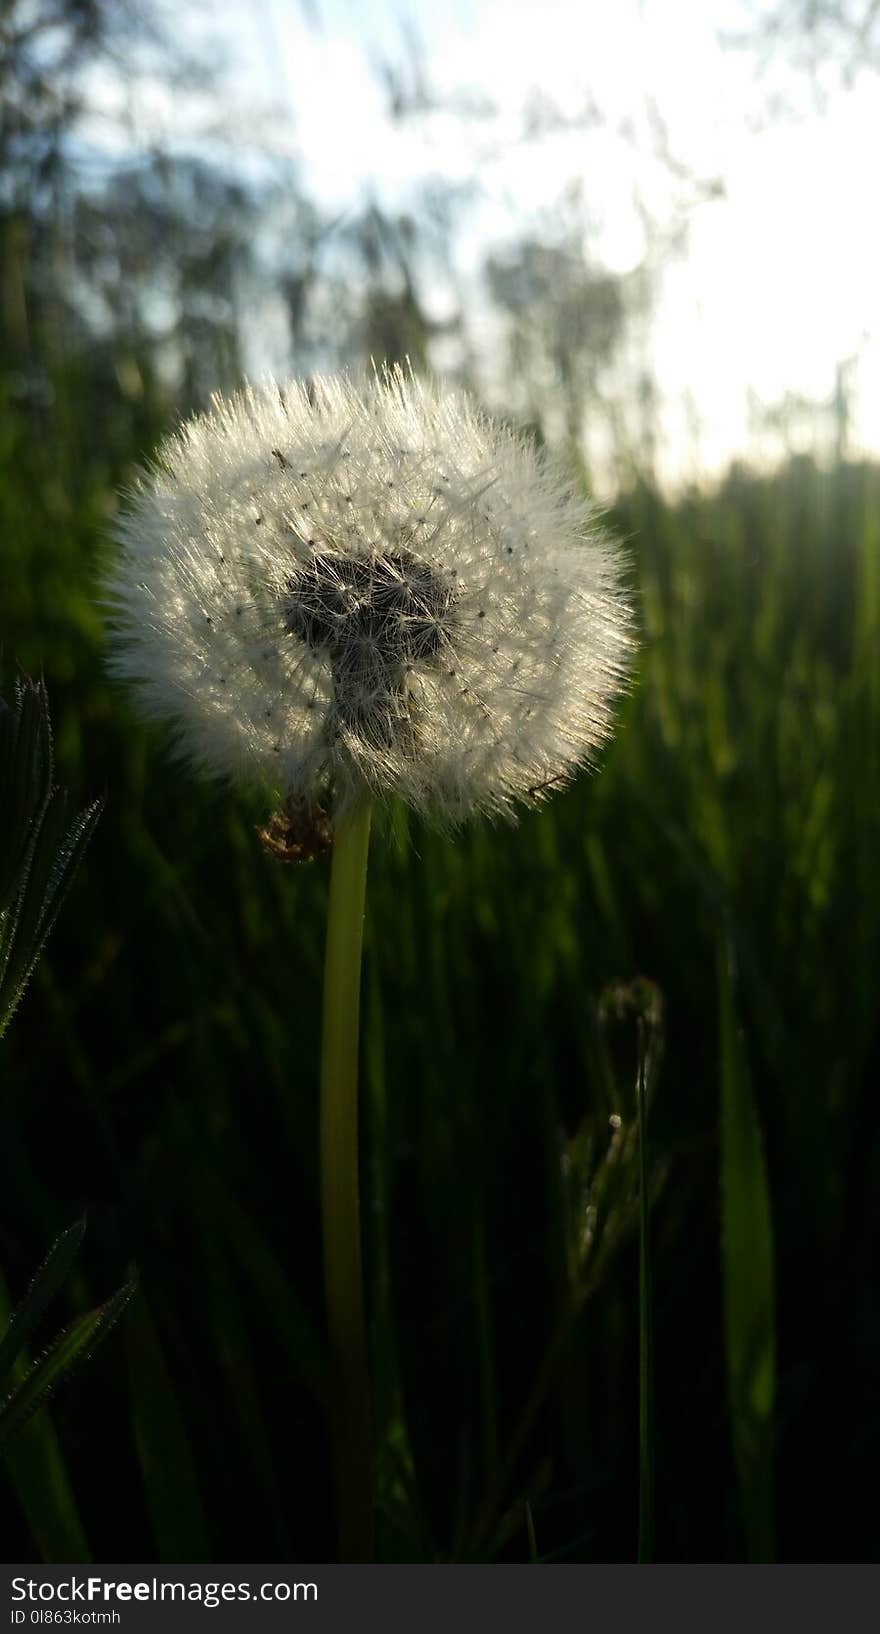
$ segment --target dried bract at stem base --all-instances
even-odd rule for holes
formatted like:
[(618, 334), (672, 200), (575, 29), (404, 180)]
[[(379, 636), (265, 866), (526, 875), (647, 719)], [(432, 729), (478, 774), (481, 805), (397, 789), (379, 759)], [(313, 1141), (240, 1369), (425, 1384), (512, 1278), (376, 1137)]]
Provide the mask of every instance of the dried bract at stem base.
[(333, 838), (328, 815), (323, 808), (291, 795), (270, 818), (266, 825), (257, 828), (258, 839), (265, 852), (280, 862), (289, 863), (311, 862), (332, 850)]

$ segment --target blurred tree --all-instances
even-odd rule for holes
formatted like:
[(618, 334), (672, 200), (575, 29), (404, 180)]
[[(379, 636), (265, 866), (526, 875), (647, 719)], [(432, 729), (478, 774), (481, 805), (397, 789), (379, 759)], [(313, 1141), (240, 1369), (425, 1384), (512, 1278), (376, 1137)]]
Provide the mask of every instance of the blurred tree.
[(90, 327), (137, 350), (145, 345), (176, 376), (182, 406), (203, 402), (211, 390), (237, 383), (242, 371), (240, 340), (244, 291), (254, 275), (253, 247), (262, 201), (260, 193), (216, 165), (195, 157), (155, 155), (112, 171), (101, 193), (81, 192), (74, 197), (68, 246), (79, 289), (79, 313), (90, 315)]
[(359, 313), (353, 327), (352, 340), (358, 355), (391, 362), (410, 361), (416, 370), (428, 367), (432, 343), (441, 336), (460, 336), (460, 317), (455, 314), (442, 321), (429, 313), (427, 291), (441, 254), (429, 212), (385, 212), (374, 199), (349, 225), (344, 236), (355, 264), (355, 284), (363, 290)]
[(135, 19), (130, 7), (118, 0), (5, 0), (0, 29), (0, 199), (5, 210), (15, 205), (34, 207), (33, 187), (51, 183), (61, 161), (62, 143), (82, 109), (81, 75), (85, 67), (109, 49), (111, 40), (123, 24), (130, 27)]
[(848, 457), (853, 398), (858, 378), (859, 355), (855, 354), (838, 362), (834, 376), (834, 387), (827, 398), (821, 399), (788, 390), (777, 402), (764, 403), (753, 390), (749, 394), (749, 414), (750, 428), (760, 448), (772, 448), (782, 460), (788, 461), (800, 454), (810, 453), (822, 464), (834, 463), (839, 465)]
[[(766, 88), (766, 114), (773, 118), (797, 116), (801, 108), (798, 84), (792, 84), (790, 71), (793, 67), (808, 87), (812, 103), (822, 108), (838, 89), (850, 89), (863, 71), (876, 72), (880, 67), (880, 0), (781, 0), (769, 5), (752, 0), (750, 26), (721, 32), (723, 43), (753, 51), (757, 57), (760, 76)], [(773, 72), (781, 66), (785, 74), (784, 82), (774, 81)]]
[[(433, 180), (434, 207), (444, 231), (429, 237), (423, 198), (413, 216), (424, 267), (419, 284), (423, 300), (441, 272), (446, 286), (457, 292), (460, 317), (452, 328), (428, 333), (428, 352), (547, 439), (562, 438), (581, 455), (592, 446), (605, 465), (650, 475), (656, 452), (656, 418), (662, 407), (653, 377), (649, 329), (654, 294), (665, 264), (686, 250), (692, 212), (725, 194), (721, 178), (695, 172), (677, 155), (659, 108), (650, 100), (634, 117), (613, 118), (587, 87), (563, 106), (543, 89), (529, 92), (518, 111), (500, 107), (473, 85), (439, 86), (418, 31), (412, 25), (401, 30), (396, 51), (376, 63), (393, 122), (418, 124), (426, 138), (442, 145), (453, 127), (457, 141), (473, 150), (468, 186)], [(456, 268), (472, 256), (472, 249), (461, 254), (462, 228), (478, 229), (481, 208), (492, 201), (494, 166), (502, 178), (512, 152), (522, 151), (524, 162), (541, 151), (549, 175), (556, 173), (553, 144), (583, 137), (584, 175), (548, 197), (517, 234), (485, 255), (475, 282), (464, 288)], [(596, 137), (636, 156), (631, 201), (634, 252), (628, 267), (609, 265), (589, 177), (587, 146)], [(413, 285), (408, 285), (393, 317), (406, 333)], [(497, 349), (498, 316), (502, 321), (504, 345)], [(382, 318), (390, 316), (388, 299), (379, 306)]]
[(528, 417), (552, 426), (553, 404), (560, 403), (565, 436), (572, 445), (581, 444), (587, 405), (599, 396), (601, 372), (613, 359), (622, 337), (626, 313), (621, 279), (587, 264), (581, 245), (571, 240), (553, 245), (529, 237), (505, 255), (490, 255), (485, 266), (491, 297), (508, 317), (508, 349), (510, 378), (516, 394), (516, 407)]
[[(165, 32), (160, 4), (129, 4), (127, 0), (9, 0), (0, 27), (0, 243), (3, 299), (3, 362), (25, 368), (25, 395), (46, 397), (46, 375), (86, 344), (115, 348), (118, 329), (127, 348), (145, 328), (138, 316), (138, 299), (159, 253), (167, 261), (178, 245), (184, 224), (191, 235), (181, 262), (181, 283), (204, 252), (204, 212), (193, 211), (193, 192), (207, 192), (207, 166), (187, 192), (183, 179), (170, 188), (168, 170), (157, 157), (134, 170), (92, 153), (82, 136), (81, 121), (89, 107), (89, 72), (99, 65), (114, 65), (123, 54), (129, 80), (161, 63), (165, 82), (195, 84), (204, 73)], [(216, 181), (215, 236), (221, 213), (229, 211), (229, 189)], [(206, 259), (212, 269), (229, 257), (221, 237)], [(165, 200), (158, 200), (156, 182), (163, 175), (167, 186)], [(145, 256), (144, 231), (150, 236)]]

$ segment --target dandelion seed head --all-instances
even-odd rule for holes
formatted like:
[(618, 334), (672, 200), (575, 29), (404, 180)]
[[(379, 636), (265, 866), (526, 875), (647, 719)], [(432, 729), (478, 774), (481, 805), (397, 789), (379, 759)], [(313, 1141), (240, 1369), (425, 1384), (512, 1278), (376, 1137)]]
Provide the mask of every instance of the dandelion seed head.
[(132, 683), (144, 712), (174, 724), (180, 751), (209, 774), (270, 782), (284, 800), (331, 801), (338, 812), (363, 794), (394, 795), (446, 823), (536, 802), (590, 760), (611, 729), (615, 699), (625, 682), (632, 645), (620, 554), (590, 503), (574, 495), (553, 464), (517, 434), (486, 419), (467, 396), (393, 369), (366, 380), (330, 376), (310, 383), (250, 388), (186, 423), (161, 445), (152, 468), (141, 475), (118, 527), (120, 551), (108, 583), (114, 635), (111, 668)]

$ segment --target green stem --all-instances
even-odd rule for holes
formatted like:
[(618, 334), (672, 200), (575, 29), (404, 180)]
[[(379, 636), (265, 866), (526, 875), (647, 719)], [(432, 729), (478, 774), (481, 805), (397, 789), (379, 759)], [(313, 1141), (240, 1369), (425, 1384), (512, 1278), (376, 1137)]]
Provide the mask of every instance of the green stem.
[(364, 910), (371, 809), (366, 801), (346, 815), (335, 830), (329, 898), (324, 991), (321, 1084), (321, 1182), (325, 1289), (331, 1376), (331, 1404), (340, 1560), (347, 1563), (368, 1561), (372, 1555), (373, 1527), (372, 1459), (369, 1384), (361, 1253), (359, 1194), (358, 1094), (359, 1003)]

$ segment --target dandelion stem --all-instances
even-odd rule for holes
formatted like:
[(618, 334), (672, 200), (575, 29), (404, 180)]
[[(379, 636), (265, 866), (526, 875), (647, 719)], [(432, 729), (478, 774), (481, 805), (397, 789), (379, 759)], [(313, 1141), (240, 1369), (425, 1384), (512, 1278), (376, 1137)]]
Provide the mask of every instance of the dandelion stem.
[(359, 1006), (364, 909), (371, 809), (365, 801), (340, 821), (335, 833), (330, 888), (325, 966), (321, 1081), (321, 1178), (325, 1292), (330, 1356), (332, 1421), (340, 1558), (345, 1563), (369, 1561), (372, 1551), (373, 1516), (370, 1402), (361, 1252), (359, 1194), (358, 1091)]

